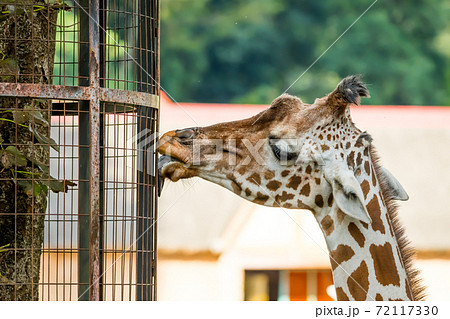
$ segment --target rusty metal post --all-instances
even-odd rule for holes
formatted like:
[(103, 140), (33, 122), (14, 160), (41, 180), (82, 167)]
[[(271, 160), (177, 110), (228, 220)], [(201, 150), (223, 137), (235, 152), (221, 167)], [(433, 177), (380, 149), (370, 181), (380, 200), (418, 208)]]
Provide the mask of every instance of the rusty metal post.
[[(90, 300), (95, 301), (100, 300), (100, 255), (100, 234), (99, 230), (100, 216), (100, 101), (98, 95), (94, 95), (90, 102), (89, 114), (90, 124), (90, 174), (89, 178), (90, 182), (90, 245), (89, 249), (90, 263), (90, 285), (91, 287), (89, 292)], [(90, 5), (89, 9), (90, 15), (90, 38), (89, 61), (89, 76), (90, 88), (99, 89), (100, 65), (100, 40), (99, 17), (99, 0), (90, 0)]]
[[(61, 149), (50, 155), (49, 166), (57, 179), (71, 181), (76, 184), (65, 193), (49, 194), (45, 222), (45, 240), (41, 251), (46, 255), (41, 264), (42, 274), (39, 289), (43, 300), (63, 299), (68, 300), (156, 300), (157, 178), (154, 174), (157, 156), (153, 145), (143, 152), (127, 142), (133, 131), (147, 130), (153, 134), (159, 128), (159, 68), (160, 0), (113, 1), (109, 0), (77, 0), (60, 8), (57, 32), (61, 36), (55, 37), (57, 52), (54, 58), (55, 71), (49, 81), (28, 83), (0, 82), (0, 97), (45, 99), (52, 103), (48, 111), (49, 137), (53, 136)], [(27, 73), (10, 75), (40, 78), (42, 74)], [(135, 173), (136, 167), (142, 158), (144, 169)], [(113, 40), (117, 37), (123, 45), (109, 41), (108, 37)], [(33, 177), (25, 180), (31, 183), (37, 181)], [(119, 253), (128, 258), (116, 259)], [(123, 174), (118, 170), (132, 168)], [(102, 271), (110, 271), (103, 278)], [(47, 19), (50, 26), (56, 23)], [(14, 0), (17, 5), (24, 1)], [(123, 160), (123, 151), (128, 157)], [(53, 6), (52, 1), (45, 5)]]

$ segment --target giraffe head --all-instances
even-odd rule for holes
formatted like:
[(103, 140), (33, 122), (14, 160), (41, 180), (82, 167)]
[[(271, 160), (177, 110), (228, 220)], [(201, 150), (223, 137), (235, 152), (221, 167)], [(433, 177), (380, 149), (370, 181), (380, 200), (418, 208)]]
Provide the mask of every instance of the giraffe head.
[[(173, 181), (197, 176), (222, 186), (242, 197), (256, 203), (268, 206), (310, 209), (314, 214), (324, 211), (335, 203), (343, 213), (366, 223), (372, 223), (364, 201), (365, 192), (356, 178), (365, 170), (363, 158), (368, 159), (368, 150), (371, 141), (370, 136), (354, 126), (350, 116), (349, 106), (359, 103), (361, 97), (369, 97), (369, 92), (358, 76), (349, 76), (341, 81), (333, 92), (324, 97), (316, 99), (313, 104), (305, 104), (297, 97), (284, 94), (275, 99), (268, 109), (248, 119), (209, 126), (184, 129), (168, 132), (162, 136), (158, 150), (163, 156), (160, 160), (160, 175)], [(406, 199), (407, 195), (392, 175), (386, 173), (386, 181), (401, 199)]]

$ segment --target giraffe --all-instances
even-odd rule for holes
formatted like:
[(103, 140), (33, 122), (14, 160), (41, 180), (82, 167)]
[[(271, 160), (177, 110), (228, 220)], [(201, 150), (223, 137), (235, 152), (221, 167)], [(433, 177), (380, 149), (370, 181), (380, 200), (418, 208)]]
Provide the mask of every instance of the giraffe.
[(424, 288), (412, 263), (413, 252), (399, 222), (394, 200), (407, 200), (409, 196), (391, 173), (381, 166), (369, 134), (358, 129), (351, 120), (350, 105), (359, 105), (361, 97), (371, 97), (360, 75), (345, 77), (330, 94), (324, 97), (315, 99), (313, 104), (303, 103), (300, 98), (285, 93), (274, 100), (268, 109), (248, 119), (209, 126), (184, 129), (167, 132), (161, 137), (158, 151), (163, 155), (159, 161), (160, 180), (168, 179), (174, 181), (196, 176), (217, 184), (252, 202), (262, 205), (276, 207), (306, 209), (312, 212), (322, 231), (328, 248), (337, 300), (423, 300)]

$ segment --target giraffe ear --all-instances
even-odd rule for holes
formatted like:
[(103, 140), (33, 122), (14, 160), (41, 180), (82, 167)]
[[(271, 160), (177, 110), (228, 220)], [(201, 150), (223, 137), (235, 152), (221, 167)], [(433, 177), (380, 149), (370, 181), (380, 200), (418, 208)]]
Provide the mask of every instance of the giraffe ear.
[(352, 217), (369, 224), (372, 222), (364, 202), (364, 196), (361, 187), (353, 173), (347, 166), (342, 163), (340, 164), (332, 164), (325, 168), (325, 177), (330, 184), (331, 185), (334, 199), (338, 207), (346, 214)]
[(382, 174), (381, 175), (381, 180), (389, 187), (390, 193), (391, 198), (403, 201), (408, 201), (409, 197), (407, 193), (400, 183), (386, 168), (380, 166), (379, 170)]

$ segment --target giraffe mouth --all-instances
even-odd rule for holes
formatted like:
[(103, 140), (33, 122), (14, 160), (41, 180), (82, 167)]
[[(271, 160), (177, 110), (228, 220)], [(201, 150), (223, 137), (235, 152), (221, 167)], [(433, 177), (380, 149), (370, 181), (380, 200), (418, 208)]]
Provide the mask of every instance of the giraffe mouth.
[(189, 173), (187, 165), (179, 159), (169, 155), (161, 155), (158, 160), (158, 184), (157, 186), (158, 196), (160, 196), (163, 188), (165, 179), (169, 179), (175, 182), (182, 178), (188, 178), (193, 176)]

